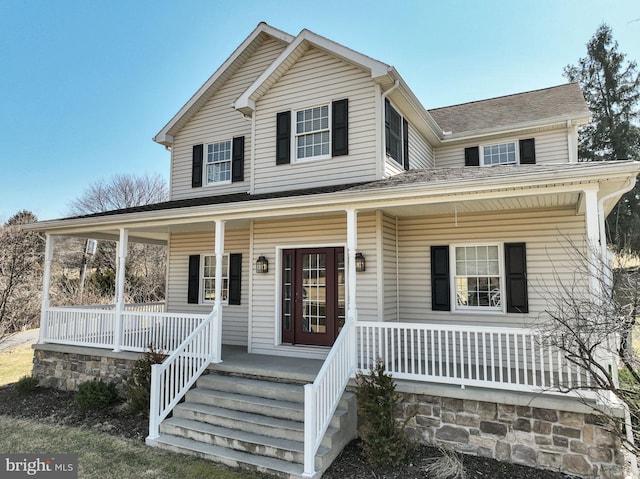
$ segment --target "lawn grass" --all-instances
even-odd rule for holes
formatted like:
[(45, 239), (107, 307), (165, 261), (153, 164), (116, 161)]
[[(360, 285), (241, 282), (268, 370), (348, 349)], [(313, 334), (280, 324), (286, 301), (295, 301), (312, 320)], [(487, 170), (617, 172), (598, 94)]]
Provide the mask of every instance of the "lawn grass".
[(32, 370), (33, 350), (30, 344), (25, 344), (8, 350), (0, 351), (0, 386), (13, 383), (25, 375), (30, 376)]
[(0, 416), (0, 453), (49, 454), (78, 454), (79, 477), (85, 479), (112, 479), (133, 478), (156, 479), (255, 479), (265, 476), (231, 470), (207, 461), (155, 449), (135, 441), (117, 437), (87, 429), (59, 426), (4, 416)]

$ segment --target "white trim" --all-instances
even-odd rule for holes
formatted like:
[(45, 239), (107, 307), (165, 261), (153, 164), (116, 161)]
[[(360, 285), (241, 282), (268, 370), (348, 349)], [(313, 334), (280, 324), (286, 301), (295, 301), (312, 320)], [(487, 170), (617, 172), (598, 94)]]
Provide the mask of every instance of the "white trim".
[[(458, 312), (475, 314), (482, 313), (487, 314), (506, 313), (506, 275), (504, 261), (504, 242), (469, 242), (467, 243), (455, 243), (449, 245), (450, 289), (451, 312)], [(501, 300), (500, 307), (484, 306), (459, 306), (457, 301), (456, 278), (456, 248), (473, 247), (479, 246), (497, 246), (498, 252), (499, 282), (500, 280), (499, 292)]]
[(294, 37), (263, 22), (261, 22), (237, 48), (233, 52), (227, 59), (174, 116), (160, 131), (153, 139), (155, 141), (160, 144), (169, 145), (173, 144), (174, 138), (169, 132), (198, 102), (202, 96), (206, 94), (212, 87), (216, 86), (216, 82), (223, 76), (226, 71), (262, 33), (264, 33), (276, 39), (289, 43), (293, 42)]
[(273, 77), (280, 77), (280, 69), (295, 52), (300, 47), (304, 48), (303, 43), (307, 43), (328, 53), (336, 56), (350, 63), (370, 71), (372, 80), (388, 75), (392, 67), (318, 35), (304, 28), (299, 34), (278, 57), (238, 98), (233, 105), (237, 110), (250, 115), (255, 111), (255, 102), (265, 93), (261, 87)]
[[(233, 176), (233, 138), (231, 139), (224, 139), (217, 141), (204, 142), (203, 147), (203, 153), (202, 184), (204, 188), (231, 184)], [(208, 166), (218, 164), (226, 163), (229, 162), (229, 179), (222, 181), (216, 181), (208, 182)], [(229, 142), (229, 159), (221, 162), (208, 162), (208, 158), (209, 154), (208, 149), (209, 146), (217, 145)]]
[[(318, 103), (308, 106), (291, 110), (291, 143), (290, 147), (292, 152), (291, 157), (292, 158), (291, 163), (303, 163), (331, 159), (332, 157), (332, 100), (327, 103)], [(297, 143), (298, 137), (324, 132), (324, 129), (316, 130), (309, 132), (298, 134), (297, 131), (297, 113), (308, 110), (312, 110), (315, 108), (321, 108), (327, 106), (327, 115), (328, 125), (327, 129), (329, 136), (329, 141), (328, 146), (329, 150), (327, 154), (299, 158)]]

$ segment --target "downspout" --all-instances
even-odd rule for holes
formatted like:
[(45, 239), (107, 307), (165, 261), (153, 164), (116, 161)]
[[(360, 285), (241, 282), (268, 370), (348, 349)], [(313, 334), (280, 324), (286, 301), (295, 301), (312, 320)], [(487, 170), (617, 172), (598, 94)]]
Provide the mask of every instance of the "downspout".
[(635, 183), (635, 179), (629, 178), (624, 186), (618, 190), (604, 196), (598, 201), (598, 216), (600, 233), (601, 259), (606, 262), (606, 255), (607, 249), (605, 225), (604, 207), (604, 203), (611, 198), (619, 195), (621, 196), (633, 189)]
[(382, 140), (381, 157), (382, 173), (384, 177), (386, 155), (386, 148), (385, 125), (385, 100), (394, 90), (398, 88), (400, 84), (399, 80), (395, 80), (394, 85), (382, 93), (381, 98), (381, 113), (381, 136)]

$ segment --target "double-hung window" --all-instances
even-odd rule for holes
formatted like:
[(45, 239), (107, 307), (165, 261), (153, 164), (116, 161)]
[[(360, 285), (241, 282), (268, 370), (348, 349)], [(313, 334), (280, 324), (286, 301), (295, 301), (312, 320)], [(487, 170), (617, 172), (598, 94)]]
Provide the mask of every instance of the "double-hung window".
[(296, 160), (330, 158), (330, 131), (329, 104), (301, 110), (295, 112), (295, 140)]
[(231, 152), (232, 152), (231, 140), (208, 144), (206, 146), (206, 153), (205, 176), (207, 184), (218, 184), (231, 182), (232, 162)]
[(514, 142), (509, 142), (497, 144), (485, 145), (481, 146), (482, 156), (482, 164), (486, 166), (490, 165), (505, 164), (514, 164), (518, 163), (518, 154), (515, 140)]
[[(211, 302), (215, 301), (215, 289), (216, 255), (203, 255), (202, 268), (202, 285), (201, 290), (203, 295), (202, 300), (205, 302)], [(222, 301), (226, 304), (228, 300), (229, 288), (229, 254), (223, 255), (222, 274)]]
[(479, 245), (453, 245), (452, 266), (453, 274), (453, 290), (455, 294), (455, 310), (503, 310), (503, 270), (501, 248), (500, 244), (481, 244)]
[(389, 156), (401, 164), (403, 163), (402, 154), (402, 119), (399, 113), (386, 101), (385, 118), (385, 130), (386, 152)]

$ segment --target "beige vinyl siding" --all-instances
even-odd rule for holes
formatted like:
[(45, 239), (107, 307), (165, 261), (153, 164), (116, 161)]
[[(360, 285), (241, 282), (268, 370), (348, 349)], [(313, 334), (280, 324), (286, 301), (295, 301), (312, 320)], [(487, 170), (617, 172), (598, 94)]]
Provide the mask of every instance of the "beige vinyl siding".
[[(171, 237), (168, 264), (167, 304), (168, 311), (205, 314), (210, 313), (213, 307), (213, 303), (197, 304), (187, 304), (189, 256), (193, 254), (214, 254), (215, 240), (215, 227), (212, 223), (211, 231), (190, 233), (173, 233)], [(240, 345), (247, 345), (248, 331), (249, 273), (249, 233), (248, 229), (226, 229), (224, 241), (225, 245), (225, 254), (234, 253), (242, 253), (242, 272), (241, 305), (223, 305), (223, 344)]]
[(434, 149), (435, 161), (435, 167), (440, 168), (452, 168), (464, 166), (465, 162), (464, 155), (464, 151), (466, 147), (477, 146), (481, 144), (492, 144), (529, 138), (535, 138), (536, 164), (555, 163), (569, 163), (567, 133), (567, 129), (561, 129), (549, 131), (533, 133), (517, 137), (510, 136), (503, 139), (497, 138), (480, 142), (476, 140), (460, 144), (439, 146)]
[[(574, 209), (562, 210), (546, 210), (503, 212), (496, 214), (458, 215), (457, 227), (452, 216), (399, 218), (400, 272), (401, 283), (400, 314), (402, 321), (419, 321), (449, 324), (470, 324), (523, 327), (535, 324), (537, 319), (548, 307), (546, 300), (557, 287), (555, 273), (562, 282), (571, 281), (573, 268), (569, 259), (570, 241), (583, 248), (584, 243), (585, 220), (583, 215), (576, 215)], [(487, 242), (525, 242), (527, 255), (529, 314), (477, 313), (431, 311), (430, 246), (466, 243), (483, 243)]]
[(410, 124), (409, 129), (409, 157), (410, 169), (416, 169), (431, 168), (434, 166), (433, 155), (433, 148)]
[[(324, 52), (312, 48), (305, 53), (292, 67), (257, 103), (255, 116), (256, 130), (254, 185), (254, 193), (262, 193), (283, 190), (322, 186), (376, 179), (375, 136), (377, 122), (375, 104), (375, 88), (369, 73)], [(349, 155), (322, 160), (295, 162), (295, 149), (291, 148), (292, 164), (276, 165), (276, 113), (291, 110), (294, 119), (296, 110), (327, 104), (345, 98), (349, 99)]]
[(382, 214), (382, 235), (383, 257), (383, 274), (384, 296), (383, 321), (396, 321), (399, 319), (398, 310), (398, 263), (396, 218), (385, 214)]
[[(323, 348), (298, 346), (293, 347), (275, 345), (280, 335), (280, 318), (278, 314), (280, 299), (279, 250), (286, 248), (317, 247), (327, 246), (346, 247), (346, 215), (320, 216), (308, 219), (300, 218), (266, 221), (255, 221), (253, 231), (253, 256), (250, 263), (254, 265), (259, 255), (264, 255), (269, 261), (269, 274), (253, 274), (253, 283), (251, 349), (251, 353), (315, 357), (324, 357), (327, 351)], [(378, 320), (378, 298), (376, 286), (377, 271), (376, 262), (376, 213), (358, 214), (358, 226), (357, 251), (362, 252), (366, 259), (367, 265), (366, 271), (358, 273), (356, 298), (359, 318), (367, 320)]]
[[(171, 199), (178, 199), (249, 191), (251, 168), (250, 154), (251, 150), (251, 120), (246, 118), (232, 107), (233, 103), (242, 93), (273, 61), (285, 49), (285, 43), (271, 39), (264, 42), (257, 50), (218, 91), (175, 137), (172, 152), (171, 177)], [(238, 136), (245, 136), (244, 181), (222, 185), (213, 185), (196, 188), (191, 188), (192, 152), (193, 145), (228, 140)]]

